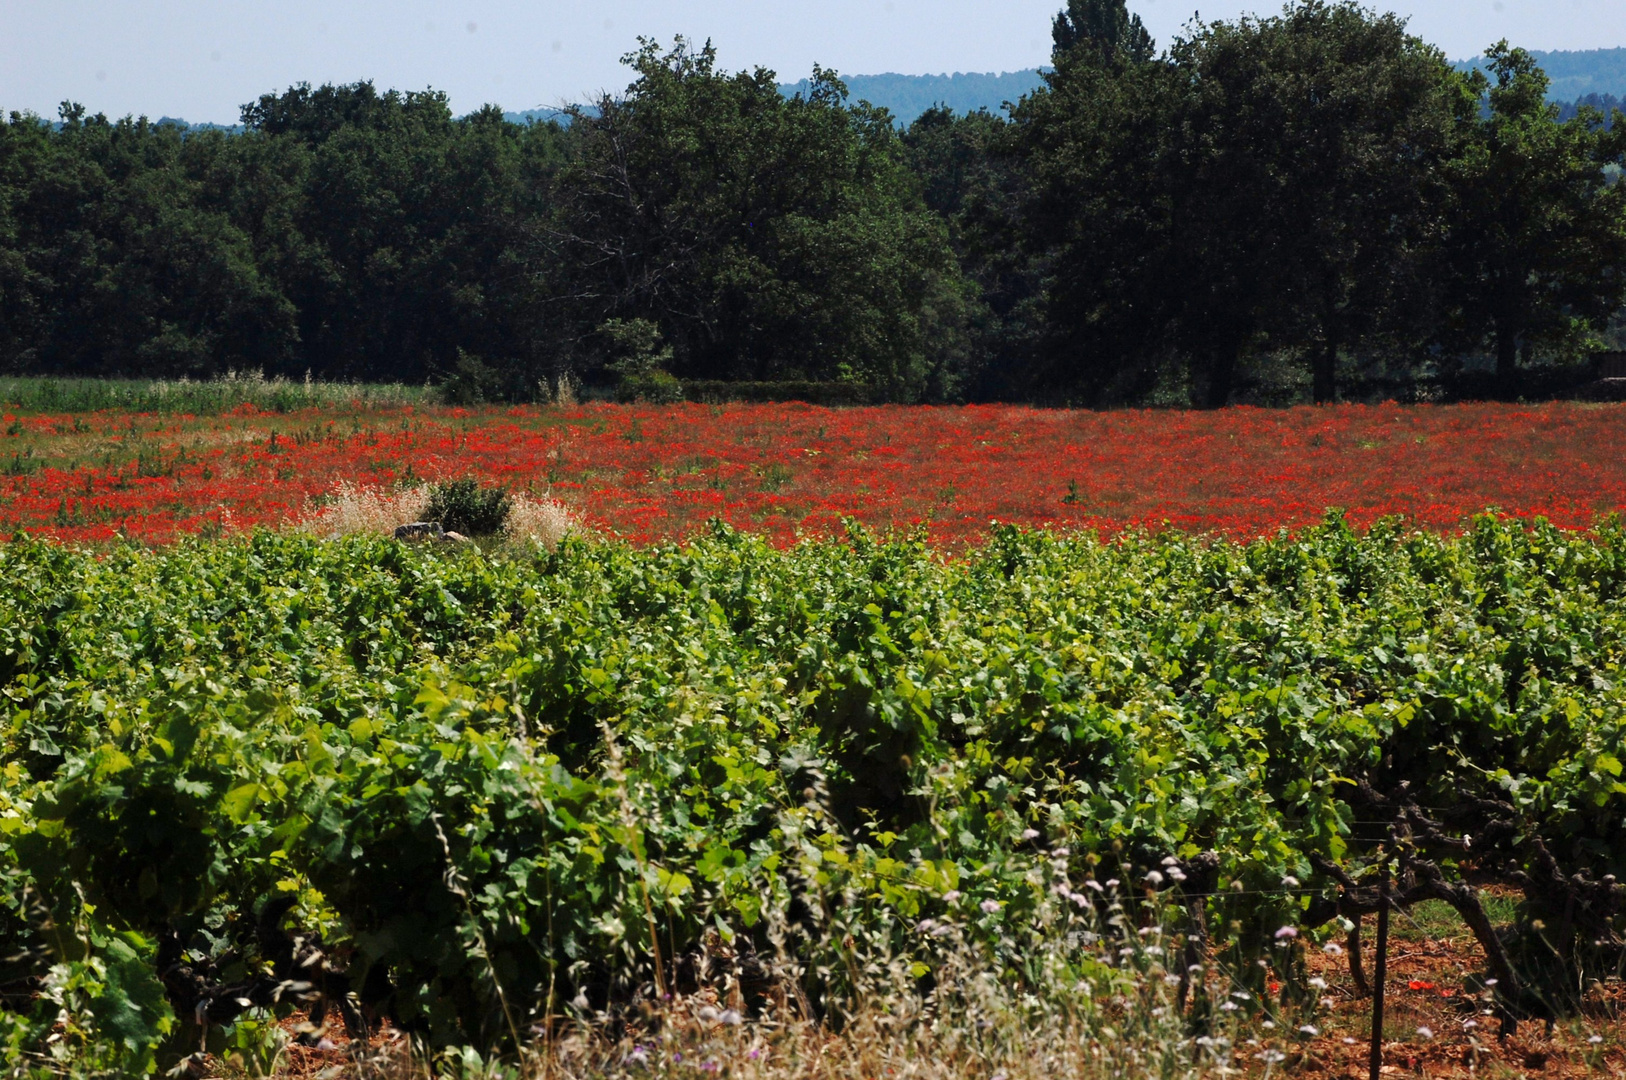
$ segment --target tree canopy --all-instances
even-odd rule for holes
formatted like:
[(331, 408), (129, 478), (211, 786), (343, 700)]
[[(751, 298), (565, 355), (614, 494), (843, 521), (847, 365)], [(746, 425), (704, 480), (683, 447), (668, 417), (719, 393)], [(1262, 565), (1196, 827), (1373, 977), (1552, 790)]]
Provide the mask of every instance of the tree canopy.
[(640, 43), (625, 90), (537, 123), (511, 123), (495, 105), (456, 118), (444, 93), (301, 84), (244, 105), (240, 131), (197, 131), (138, 118), (112, 120), (65, 102), (55, 122), (16, 112), (0, 124), (0, 371), (200, 378), (237, 369), (329, 378), (449, 381), (458, 396), (528, 397), (568, 376), (598, 393), (628, 392), (624, 334), (651, 335), (638, 385), (680, 394), (683, 382), (843, 383), (888, 400), (1016, 399), (1087, 404), (1331, 400), (1341, 395), (1527, 394), (1621, 337), (1626, 290), (1626, 127), (1597, 108), (1557, 109), (1535, 56), (1502, 42), (1487, 51), (1484, 71), (1456, 69), (1398, 19), (1345, 0), (1296, 0), (1274, 16), (1193, 24), (1162, 51), (1123, 0), (1069, 0), (1052, 22), (1054, 69), (1007, 114), (930, 108), (904, 128), (822, 68), (787, 96), (770, 70), (722, 71), (710, 45)]

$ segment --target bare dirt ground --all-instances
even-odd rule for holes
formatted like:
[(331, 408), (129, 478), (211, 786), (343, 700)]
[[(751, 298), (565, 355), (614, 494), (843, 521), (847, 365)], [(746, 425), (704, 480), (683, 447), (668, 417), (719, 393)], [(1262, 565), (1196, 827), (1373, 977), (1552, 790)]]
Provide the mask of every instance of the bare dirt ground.
[[(1521, 1021), (1514, 1037), (1499, 1042), (1497, 1017), (1488, 1015), (1479, 980), (1483, 972), (1482, 953), (1470, 933), (1443, 904), (1426, 904), (1392, 921), (1385, 1010), (1384, 1075), (1447, 1078), (1485, 1077), (1506, 1080), (1521, 1077), (1553, 1078), (1626, 1076), (1626, 985), (1615, 979), (1588, 996), (1582, 1016), (1557, 1021), (1549, 1035), (1543, 1021)], [(1314, 951), (1311, 955), (1311, 970), (1327, 981), (1325, 1021), (1301, 1058), (1283, 1063), (1289, 1075), (1340, 1080), (1368, 1077), (1372, 999), (1358, 994), (1345, 956)], [(1374, 970), (1373, 920), (1363, 926), (1364, 968), (1369, 980)]]

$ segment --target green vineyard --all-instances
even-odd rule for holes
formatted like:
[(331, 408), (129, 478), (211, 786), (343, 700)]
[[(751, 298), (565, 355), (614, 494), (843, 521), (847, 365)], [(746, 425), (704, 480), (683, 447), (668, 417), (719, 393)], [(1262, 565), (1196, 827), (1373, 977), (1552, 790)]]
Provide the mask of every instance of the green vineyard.
[[(651, 997), (691, 992), (728, 967), (747, 1015), (838, 1012), (865, 962), (901, 961), (923, 996), (939, 985), (951, 940), (1015, 988), (1058, 977), (1109, 988), (1115, 973), (1148, 963), (1147, 919), (1171, 934), (1163, 963), (1186, 1032), (1213, 1031), (1232, 990), (1268, 1016), (1314, 1005), (1303, 956), (1376, 908), (1379, 873), (1392, 874), (1398, 904), (1445, 901), (1479, 934), (1501, 1025), (1569, 1015), (1594, 981), (1620, 974), (1626, 860), (1625, 531), (1610, 523), (1586, 535), (1482, 519), (1457, 538), (1378, 527), (1358, 535), (1336, 517), (1305, 532), (1242, 545), (1177, 537), (1063, 538), (1005, 528), (961, 560), (905, 536), (777, 547), (721, 527), (693, 544), (642, 549), (598, 540), (488, 551), (277, 535), (91, 553), (23, 539), (0, 548), (0, 1040), (22, 1076), (76, 1062), (123, 1075), (167, 1068), (196, 1049), (247, 1045), (269, 1020), (295, 1013), (363, 1032), (385, 1022), (429, 1048), (470, 1046), (501, 1057), (570, 1016), (630, 1014)], [(1490, 885), (1520, 898), (1514, 925), (1490, 933), (1477, 895)]]

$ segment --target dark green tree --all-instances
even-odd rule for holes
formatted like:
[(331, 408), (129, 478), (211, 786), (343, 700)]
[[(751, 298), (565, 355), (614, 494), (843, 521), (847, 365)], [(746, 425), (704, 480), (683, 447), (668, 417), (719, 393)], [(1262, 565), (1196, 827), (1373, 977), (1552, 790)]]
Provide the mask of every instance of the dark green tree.
[(648, 41), (626, 60), (639, 76), (622, 97), (609, 97), (572, 115), (573, 162), (561, 177), (561, 216), (554, 236), (564, 262), (573, 268), (572, 296), (587, 331), (612, 318), (650, 320), (674, 350), (672, 372), (680, 377), (768, 379), (858, 378), (899, 399), (953, 393), (952, 345), (962, 339), (967, 295), (942, 223), (923, 205), (888, 113), (865, 105), (848, 106), (839, 78), (817, 69), (808, 94), (786, 99), (767, 69), (730, 75), (717, 70), (710, 44), (696, 51), (680, 39), (669, 52)]
[(539, 300), (554, 283), (542, 271), (535, 221), (547, 211), (552, 176), (562, 160), (564, 134), (557, 125), (513, 126), (493, 107), (454, 121), (442, 94), (383, 94), (359, 84), (270, 94), (244, 109), (246, 133), (229, 135), (131, 119), (114, 122), (67, 105), (55, 130), (33, 117), (14, 116), (0, 131), (0, 364), (18, 370), (92, 374), (205, 376), (233, 369), (330, 377), (419, 380), (453, 372), (460, 357), (479, 356), (496, 372), (490, 392), (529, 393), (561, 334), (547, 324), (551, 309)]
[(1068, 6), (1054, 18), (1052, 27), (1053, 55), (1056, 62), (1060, 62), (1063, 56), (1081, 45), (1105, 57), (1119, 55), (1132, 62), (1146, 62), (1155, 55), (1155, 43), (1138, 15), (1131, 15), (1127, 10), (1125, 0), (1068, 0)]
[(901, 135), (907, 161), (919, 181), (926, 206), (945, 222), (959, 266), (978, 292), (969, 309), (970, 328), (964, 365), (967, 395), (977, 398), (1043, 397), (1029, 377), (1040, 323), (1038, 302), (1042, 292), (1042, 267), (1018, 241), (1018, 212), (1028, 186), (1028, 171), (1005, 118), (983, 110), (957, 116), (945, 107), (927, 109)]
[(0, 121), (0, 370), (26, 368), (36, 355), (39, 328), (49, 303), (43, 283), (21, 247), (22, 221), (18, 220), (22, 203), (35, 175), (51, 151), (51, 132), (47, 123), (34, 115), (12, 112), (8, 121)]
[(1302, 0), (1275, 17), (1205, 25), (1172, 46), (1166, 61), (1137, 61), (1126, 52), (1071, 48), (1060, 54), (1045, 89), (1024, 102), (1017, 115), (1035, 178), (1025, 229), (1029, 243), (1050, 251), (1046, 306), (1050, 364), (1067, 366), (1082, 385), (1130, 377), (1130, 385), (1147, 385), (1160, 352), (1185, 358), (1200, 400), (1213, 407), (1230, 400), (1243, 359), (1264, 349), (1289, 350), (1308, 359), (1316, 401), (1333, 399), (1339, 358), (1347, 351), (1399, 335), (1415, 252), (1436, 234), (1441, 210), (1438, 163), (1449, 153), (1455, 121), (1473, 102), (1440, 54), (1405, 32), (1403, 21), (1344, 3)]
[(250, 148), (296, 187), (291, 213), (267, 221), (255, 233), (298, 312), (303, 357), (329, 376), (418, 380), (452, 373), (462, 349), (507, 374), (512, 390), (531, 385), (546, 363), (534, 219), (546, 209), (550, 178), (563, 155), (557, 125), (515, 126), (493, 106), (456, 121), (442, 92), (379, 93), (367, 82), (341, 87), (298, 86), (243, 108)]
[[(1026, 381), (1049, 400), (1101, 402), (1136, 399), (1154, 384), (1159, 356), (1167, 349), (1171, 315), (1162, 309), (1170, 289), (1159, 277), (1171, 254), (1169, 177), (1164, 173), (1176, 98), (1171, 68), (1144, 49), (1125, 50), (1111, 31), (1100, 37), (1081, 37), (1055, 52), (1055, 69), (1045, 75), (1046, 86), (1021, 101), (1013, 112), (1010, 139), (1023, 164), (1023, 183), (1018, 186), (1014, 239), (1024, 267), (1043, 282), (1037, 309), (1039, 327)], [(1057, 20), (1083, 32), (1102, 8), (1076, 6)], [(1078, 47), (1086, 39), (1100, 47)]]
[[(1236, 298), (1248, 335), (1307, 357), (1316, 402), (1333, 400), (1340, 357), (1347, 351), (1404, 335), (1407, 286), (1419, 251), (1437, 234), (1442, 210), (1441, 163), (1450, 155), (1454, 127), (1472, 108), (1471, 95), (1439, 51), (1406, 32), (1402, 18), (1371, 13), (1354, 3), (1301, 0), (1274, 18), (1210, 24), (1171, 51), (1182, 77), (1178, 120), (1166, 172), (1172, 182), (1173, 237), (1188, 284)], [(1208, 403), (1222, 402), (1230, 356), (1215, 357)], [(1201, 301), (1185, 318), (1199, 332), (1217, 313)], [(1227, 352), (1248, 342), (1240, 333), (1224, 344)]]
[[(294, 344), (293, 311), (258, 268), (249, 239), (222, 209), (207, 204), (200, 179), (229, 149), (220, 134), (185, 141), (173, 127), (126, 119), (116, 123), (65, 104), (60, 128), (44, 144), (22, 132), (31, 147), (29, 164), (8, 198), (7, 290), (15, 289), (15, 311), (8, 301), (10, 364), (40, 370), (94, 374), (204, 375), (228, 366), (271, 367), (283, 362)], [(14, 117), (12, 138), (38, 121)]]
[(1448, 165), (1453, 200), (1444, 247), (1450, 329), (1459, 348), (1491, 347), (1504, 391), (1512, 391), (1520, 353), (1542, 344), (1577, 346), (1583, 337), (1601, 331), (1626, 300), (1626, 189), (1615, 181), (1626, 158), (1626, 122), (1617, 110), (1610, 125), (1599, 111), (1583, 106), (1574, 118), (1560, 123), (1558, 107), (1547, 102), (1548, 78), (1528, 53), (1502, 42), (1486, 51), (1493, 82), (1479, 76), (1474, 90), (1485, 95), (1485, 108), (1470, 115), (1459, 152)]

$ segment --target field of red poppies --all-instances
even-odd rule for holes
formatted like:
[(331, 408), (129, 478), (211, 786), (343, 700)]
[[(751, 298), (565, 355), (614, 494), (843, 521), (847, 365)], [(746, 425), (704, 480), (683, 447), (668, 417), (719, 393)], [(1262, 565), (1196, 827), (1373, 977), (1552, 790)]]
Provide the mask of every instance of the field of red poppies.
[(685, 536), (718, 518), (784, 542), (833, 532), (849, 517), (877, 529), (921, 527), (940, 544), (975, 543), (995, 521), (1056, 528), (1181, 530), (1245, 538), (1310, 523), (1338, 506), (1358, 525), (1396, 514), (1421, 527), (1449, 530), (1486, 508), (1581, 529), (1626, 503), (1626, 406), (1560, 403), (1539, 405), (1357, 406), (1271, 410), (1081, 412), (1003, 406), (824, 409), (795, 404), (488, 408), (381, 407), (361, 404), (274, 414), (248, 406), (217, 416), (103, 412), (52, 416), (7, 410), (0, 425), (0, 536), (21, 530), (81, 543), (123, 536), (148, 541), (290, 523), (307, 514), (340, 482), (385, 486), (468, 475), (561, 500), (597, 529), (640, 543)]

